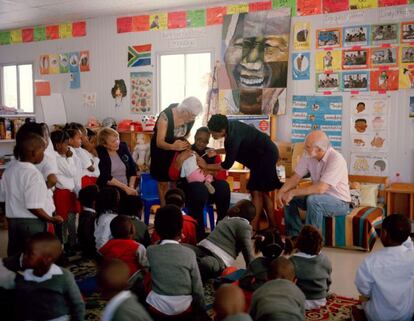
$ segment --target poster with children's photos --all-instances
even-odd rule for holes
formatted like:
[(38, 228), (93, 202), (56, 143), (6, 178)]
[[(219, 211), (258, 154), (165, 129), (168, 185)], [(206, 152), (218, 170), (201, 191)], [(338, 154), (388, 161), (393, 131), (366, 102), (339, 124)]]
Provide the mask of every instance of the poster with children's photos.
[(369, 44), (369, 33), (370, 27), (367, 25), (362, 25), (360, 26), (356, 26), (344, 27), (343, 32), (343, 47), (364, 46), (370, 45)]
[(152, 107), (152, 94), (153, 90), (152, 81), (152, 72), (133, 72), (130, 74), (131, 82), (131, 103), (130, 107), (132, 113), (147, 113), (151, 111)]
[(369, 49), (351, 49), (349, 50), (343, 50), (342, 53), (343, 57), (342, 58), (342, 68), (345, 69), (364, 69), (368, 68), (369, 64)]
[(341, 47), (341, 40), (342, 42), (341, 33), (342, 32), (341, 28), (332, 28), (330, 29), (321, 29), (316, 31), (316, 48), (332, 48)]
[(389, 127), (390, 97), (385, 95), (374, 95), (372, 96), (351, 96), (350, 104), (351, 108), (351, 124), (350, 128), (351, 146), (351, 151), (356, 152), (371, 153), (375, 154), (388, 152), (390, 140), (389, 135)]
[(304, 52), (302, 53), (293, 53), (292, 58), (292, 63), (293, 67), (292, 68), (293, 80), (309, 80), (310, 78), (310, 53), (308, 52)]
[(379, 176), (388, 176), (388, 163), (386, 155), (375, 155), (355, 153), (351, 153), (351, 157), (350, 174), (353, 175)]
[(385, 66), (392, 67), (397, 65), (398, 57), (398, 48), (396, 47), (392, 47), (386, 48), (381, 47), (377, 48), (371, 48), (370, 56), (371, 58), (370, 62), (371, 64), (371, 68), (380, 68)]
[(319, 92), (337, 92), (341, 90), (340, 75), (340, 73), (336, 72), (334, 72), (330, 73), (326, 72), (324, 73), (316, 73), (316, 91)]
[(398, 35), (399, 25), (396, 23), (390, 23), (388, 24), (382, 24), (372, 25), (371, 28), (371, 44), (374, 45), (388, 44), (393, 43), (397, 43), (398, 41)]
[(406, 42), (414, 42), (414, 21), (410, 21), (412, 22), (402, 22), (401, 25), (401, 42), (405, 43)]
[(342, 75), (342, 85), (343, 91), (368, 91), (370, 86), (369, 71), (366, 71), (361, 70), (357, 71), (353, 71), (343, 72)]

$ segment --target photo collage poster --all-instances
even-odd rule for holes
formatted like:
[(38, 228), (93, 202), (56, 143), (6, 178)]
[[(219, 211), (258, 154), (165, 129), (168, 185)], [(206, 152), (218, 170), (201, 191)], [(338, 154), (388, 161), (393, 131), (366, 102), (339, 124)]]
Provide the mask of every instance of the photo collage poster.
[(298, 96), (294, 95), (292, 101), (292, 143), (303, 142), (308, 133), (313, 130), (321, 130), (325, 132), (329, 138), (332, 145), (335, 149), (340, 150), (342, 145), (342, 116), (343, 100), (342, 96)]
[(222, 35), (222, 58), (223, 63), (218, 72), (219, 104), (219, 109), (221, 113), (229, 115), (235, 114), (268, 115), (284, 114), (286, 109), (286, 97), (287, 77), (289, 53), (290, 16), (290, 8), (284, 8), (277, 10), (260, 11), (249, 13), (241, 13), (224, 16)]
[(350, 170), (351, 174), (363, 175), (384, 176), (388, 174), (387, 158), (387, 154), (389, 150), (390, 138), (390, 126), (389, 122), (390, 118), (390, 97), (382, 95), (380, 96), (351, 96), (350, 104), (351, 112), (350, 139), (351, 137), (351, 166)]
[(130, 109), (132, 113), (147, 113), (151, 112), (152, 108), (153, 85), (152, 84), (153, 72), (131, 72), (130, 76), (131, 86), (131, 98)]

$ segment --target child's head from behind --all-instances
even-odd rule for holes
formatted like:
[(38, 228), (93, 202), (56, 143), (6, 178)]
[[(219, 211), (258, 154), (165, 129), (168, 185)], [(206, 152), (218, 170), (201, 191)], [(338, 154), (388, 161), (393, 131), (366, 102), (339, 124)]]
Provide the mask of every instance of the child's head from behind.
[(62, 250), (60, 241), (52, 234), (47, 232), (42, 232), (33, 235), (29, 240), (26, 246), (25, 251), (23, 257), (23, 267), (26, 269), (33, 269), (33, 273), (37, 276), (41, 276), (47, 273), (54, 262), (60, 257)]
[(50, 137), (53, 145), (54, 150), (61, 155), (65, 155), (67, 153), (69, 141), (69, 138), (68, 133), (62, 130), (57, 130), (52, 132)]
[(171, 189), (167, 191), (165, 195), (165, 201), (167, 205), (174, 205), (181, 209), (182, 209), (185, 207), (185, 203), (186, 199), (185, 194), (181, 189)]
[(78, 198), (80, 203), (83, 207), (95, 208), (96, 206), (96, 202), (99, 191), (99, 189), (97, 185), (90, 185), (81, 189), (79, 192)]
[(111, 221), (110, 226), (111, 233), (114, 239), (133, 239), (135, 235), (135, 227), (130, 217), (123, 215), (118, 215)]
[(223, 321), (226, 317), (245, 312), (245, 300), (243, 292), (238, 286), (230, 284), (223, 284), (216, 292), (213, 307), (215, 314), (214, 321)]
[(16, 145), (14, 149), (14, 153), (16, 158), (21, 161), (28, 162), (35, 164), (38, 164), (42, 162), (44, 156), (44, 152), (46, 148), (46, 143), (44, 139), (39, 135), (34, 133), (28, 132), (16, 138)]
[(135, 197), (131, 197), (127, 196), (129, 197), (124, 197), (122, 202), (119, 205), (119, 214), (126, 215), (132, 217), (136, 217), (141, 218), (142, 216), (142, 211), (144, 206), (143, 201), (139, 198)]
[(97, 133), (94, 131), (88, 128), (86, 128), (87, 132), (87, 136), (89, 141), (92, 145), (96, 147), (97, 143)]
[(394, 246), (398, 246), (405, 242), (408, 238), (410, 234), (411, 230), (411, 225), (409, 219), (405, 215), (399, 214), (391, 214), (385, 218), (382, 224), (381, 237), (382, 242), (385, 247)]
[(270, 280), (279, 279), (285, 279), (294, 282), (296, 277), (295, 274), (295, 270), (292, 261), (282, 256), (277, 258), (272, 261), (269, 269), (268, 274)]
[(174, 240), (178, 240), (181, 236), (183, 224), (183, 220), (181, 210), (177, 206), (173, 205), (165, 205), (167, 206), (160, 207), (157, 211), (155, 216), (154, 225), (155, 230), (163, 241), (165, 239)]
[(260, 231), (256, 234), (254, 243), (255, 253), (262, 252), (263, 256), (267, 258), (272, 259), (279, 257), (283, 252), (288, 252), (292, 251), (287, 246), (285, 251), (285, 244), (282, 240), (279, 233), (276, 229), (268, 229), (266, 230)]
[(101, 291), (102, 295), (105, 299), (109, 299), (118, 293), (124, 290), (128, 287), (128, 281), (130, 274), (129, 268), (127, 264), (123, 261), (118, 259), (112, 259), (110, 260), (105, 260), (102, 264), (98, 270), (97, 279), (99, 287)]
[(305, 225), (302, 229), (296, 241), (296, 248), (301, 252), (311, 255), (318, 255), (323, 247), (323, 239), (321, 234), (318, 229), (311, 225)]
[(118, 212), (120, 197), (119, 191), (116, 188), (112, 187), (103, 187), (99, 192), (97, 196), (96, 203), (96, 209), (99, 214), (101, 214), (107, 212)]
[(239, 217), (247, 219), (250, 223), (253, 220), (256, 214), (256, 209), (254, 205), (251, 201), (247, 200), (242, 200), (238, 202), (237, 202), (233, 207), (228, 210), (228, 216), (231, 217)]

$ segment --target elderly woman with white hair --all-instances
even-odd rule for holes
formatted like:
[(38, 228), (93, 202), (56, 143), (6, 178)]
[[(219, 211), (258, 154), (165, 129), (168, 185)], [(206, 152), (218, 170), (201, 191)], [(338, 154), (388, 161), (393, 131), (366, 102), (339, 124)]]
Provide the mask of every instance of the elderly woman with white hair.
[[(351, 200), (350, 191), (348, 183), (348, 175), (347, 164), (343, 156), (337, 151), (331, 147), (329, 139), (324, 132), (317, 130), (309, 133), (305, 140), (305, 152), (295, 169), (294, 175), (287, 180), (276, 196), (276, 202), (278, 207), (284, 207), (286, 230), (287, 236), (298, 236), (303, 225), (299, 213), (299, 209), (306, 210), (306, 215), (305, 224), (312, 225), (322, 230), (322, 225), (323, 217), (332, 216), (347, 215), (350, 211), (350, 204)], [(312, 185), (304, 187), (297, 188), (299, 181), (307, 174), (311, 175)]]
[(176, 151), (181, 151), (190, 148), (190, 144), (180, 138), (187, 138), (194, 124), (195, 119), (202, 111), (202, 105), (199, 99), (195, 97), (187, 97), (179, 104), (172, 104), (160, 113), (155, 126), (154, 133), (151, 140), (151, 159), (150, 172), (152, 177), (158, 181), (158, 187), (161, 206), (165, 205), (165, 200), (164, 195), (168, 189), (169, 175), (169, 168)]

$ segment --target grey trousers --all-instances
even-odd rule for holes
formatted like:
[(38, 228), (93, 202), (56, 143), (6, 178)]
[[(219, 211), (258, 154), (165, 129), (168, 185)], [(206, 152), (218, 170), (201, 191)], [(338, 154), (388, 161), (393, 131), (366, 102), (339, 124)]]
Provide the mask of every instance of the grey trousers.
[(221, 274), (226, 267), (222, 259), (217, 256), (207, 249), (201, 246), (195, 246), (187, 244), (183, 244), (187, 247), (190, 248), (195, 252), (200, 273), (201, 277), (204, 282), (209, 279), (217, 277)]
[(7, 252), (9, 256), (17, 255), (24, 252), (25, 247), (26, 243), (31, 236), (37, 233), (41, 232), (45, 232), (47, 227), (46, 222), (40, 220), (35, 218), (8, 218), (8, 247)]

